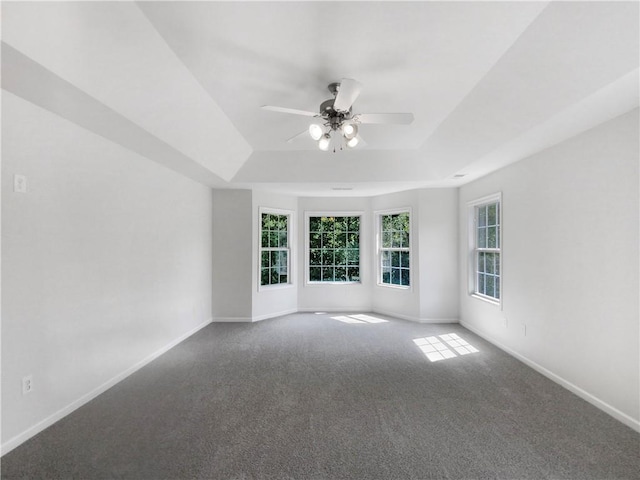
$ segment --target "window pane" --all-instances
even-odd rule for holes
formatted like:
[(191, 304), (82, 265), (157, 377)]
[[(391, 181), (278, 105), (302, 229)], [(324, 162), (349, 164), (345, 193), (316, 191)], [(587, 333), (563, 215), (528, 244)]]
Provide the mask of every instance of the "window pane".
[(287, 221), (288, 219), (286, 215), (279, 215), (277, 218), (277, 229), (281, 231), (286, 231), (287, 229)]
[(500, 278), (498, 277), (496, 277), (495, 282), (495, 293), (496, 291), (495, 297), (496, 299), (500, 299)]
[(334, 239), (335, 239), (334, 244), (335, 248), (345, 248), (347, 245), (347, 234), (345, 233), (338, 232), (336, 231)]
[(401, 244), (400, 246), (404, 248), (408, 248), (410, 247), (410, 243), (409, 232), (403, 232), (401, 235)]
[(322, 263), (321, 250), (319, 249), (312, 249), (311, 251), (310, 249), (309, 259), (310, 265), (321, 265)]
[(407, 252), (401, 252), (400, 255), (401, 260), (400, 261), (400, 266), (405, 268), (409, 268), (409, 253)]
[(477, 226), (480, 227), (486, 226), (486, 220), (487, 210), (486, 206), (481, 206), (483, 207), (478, 207), (477, 212), (478, 217), (477, 220)]
[(321, 268), (319, 267), (312, 267), (308, 270), (310, 270), (310, 281), (321, 281)]
[(480, 248), (486, 248), (486, 227), (481, 227), (483, 228), (478, 228), (477, 235), (477, 247)]
[(497, 226), (496, 229), (496, 248), (500, 248), (500, 226)]
[(280, 251), (279, 254), (279, 272), (277, 272), (281, 275), (286, 275), (287, 273), (288, 261), (288, 252), (286, 251)]
[(322, 247), (327, 248), (331, 248), (333, 245), (333, 236), (332, 232), (323, 232), (321, 235)]
[(348, 233), (347, 240), (347, 246), (350, 248), (359, 248), (359, 234), (357, 233)]
[(360, 267), (348, 267), (347, 272), (348, 280), (354, 282), (360, 281), (359, 268)]
[(261, 271), (261, 285), (269, 285), (269, 273), (270, 269), (268, 268), (262, 268)]
[(279, 282), (279, 276), (278, 269), (276, 268), (271, 268), (270, 271), (270, 283), (273, 284), (278, 284)]
[(396, 285), (400, 285), (400, 269), (398, 268), (392, 268), (391, 281), (392, 284)]
[(268, 230), (268, 221), (269, 215), (263, 213), (261, 216), (261, 226), (262, 230)]
[(278, 232), (279, 238), (279, 242), (278, 246), (281, 247), (287, 247), (288, 245), (288, 235), (286, 231), (280, 231)]
[(494, 271), (496, 275), (500, 275), (500, 254), (498, 253), (496, 253), (494, 257), (495, 261), (495, 264)]
[(266, 248), (269, 247), (269, 232), (265, 230), (263, 230), (261, 234), (261, 246)]
[(486, 273), (494, 274), (494, 260), (493, 258), (494, 254), (492, 253), (486, 253), (485, 256), (485, 269)]
[(486, 278), (486, 282), (485, 286), (486, 290), (486, 295), (493, 297), (495, 296), (494, 285), (494, 283), (495, 277), (491, 276), (492, 275), (487, 275)]
[(347, 223), (348, 231), (353, 232), (359, 232), (360, 217), (355, 216), (353, 217), (347, 217)]
[(358, 265), (359, 263), (359, 250), (355, 249), (347, 249), (346, 252), (347, 263), (350, 265)]
[(328, 231), (330, 232), (334, 230), (335, 217), (322, 217), (322, 227), (323, 231)]
[(273, 267), (277, 266), (279, 262), (278, 263), (278, 258), (279, 252), (277, 251), (271, 251), (270, 254), (270, 266)]
[(394, 248), (399, 248), (402, 246), (402, 242), (403, 232), (398, 231), (394, 231), (392, 234), (392, 243), (391, 247)]
[(322, 252), (322, 265), (326, 265), (325, 266), (334, 264), (334, 251), (330, 249), (323, 249)]
[(269, 257), (269, 252), (267, 251), (262, 251), (261, 254), (261, 267), (263, 268), (267, 268), (270, 266)]
[(393, 220), (391, 215), (383, 215), (382, 218), (382, 230), (385, 231), (391, 231), (392, 229), (393, 224)]
[(496, 205), (497, 204), (492, 204), (487, 207), (488, 211), (488, 225), (495, 225), (497, 224)]
[(390, 267), (391, 265), (391, 252), (387, 251), (383, 251), (381, 257), (383, 269), (385, 267)]
[(391, 266), (394, 267), (399, 267), (400, 265), (400, 252), (394, 251), (392, 251), (391, 254)]
[(321, 246), (321, 236), (322, 234), (318, 232), (312, 232), (309, 239), (310, 243), (310, 248), (320, 248)]
[(336, 266), (341, 265), (345, 265), (347, 264), (346, 257), (346, 251), (343, 249), (337, 249), (339, 250), (335, 250), (334, 259), (335, 264)]
[(270, 231), (269, 236), (270, 240), (270, 244), (269, 246), (273, 248), (276, 247), (278, 247), (278, 240), (279, 236), (277, 231)]
[(477, 257), (477, 271), (480, 272), (484, 272), (485, 270), (485, 253), (483, 252), (478, 252)]
[(481, 294), (485, 294), (485, 278), (484, 274), (479, 273), (478, 276), (478, 285), (477, 292)]
[(493, 226), (492, 227), (488, 227), (487, 246), (489, 248), (497, 248), (497, 227)]
[(410, 273), (409, 269), (404, 269), (404, 267), (401, 271), (401, 285), (405, 286), (409, 286), (410, 284)]
[(336, 267), (335, 272), (335, 276), (334, 281), (343, 281), (341, 282), (347, 281), (347, 277), (346, 275), (347, 269), (344, 267)]
[(322, 231), (322, 227), (321, 218), (319, 217), (310, 217), (309, 220), (309, 231), (312, 232), (318, 232)]
[(334, 279), (334, 268), (332, 267), (323, 267), (322, 270), (322, 281), (333, 281)]
[(382, 247), (385, 248), (390, 248), (392, 245), (392, 233), (390, 232), (383, 232), (382, 235)]
[(391, 276), (390, 269), (383, 269), (382, 276), (382, 282), (385, 283), (390, 284), (391, 282)]

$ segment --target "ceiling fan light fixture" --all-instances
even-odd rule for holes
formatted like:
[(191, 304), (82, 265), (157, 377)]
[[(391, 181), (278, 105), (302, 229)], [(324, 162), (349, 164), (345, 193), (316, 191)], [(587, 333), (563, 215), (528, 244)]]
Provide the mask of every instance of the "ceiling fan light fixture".
[(349, 139), (346, 143), (347, 147), (351, 148), (355, 148), (358, 144), (359, 142), (359, 138), (356, 136), (352, 137), (354, 138)]
[(344, 123), (342, 126), (342, 132), (344, 137), (348, 140), (350, 140), (357, 136), (358, 130), (358, 129), (355, 123), (353, 123), (347, 122), (349, 123)]
[(309, 134), (313, 140), (318, 141), (323, 137), (324, 131), (322, 127), (319, 125), (314, 123), (309, 126)]
[(319, 149), (323, 151), (327, 151), (329, 148), (330, 140), (331, 138), (329, 134), (324, 134), (318, 141), (318, 145)]

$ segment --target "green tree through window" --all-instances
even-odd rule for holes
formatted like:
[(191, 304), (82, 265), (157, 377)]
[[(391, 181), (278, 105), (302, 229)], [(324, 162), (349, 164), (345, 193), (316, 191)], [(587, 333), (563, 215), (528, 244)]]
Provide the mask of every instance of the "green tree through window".
[(500, 272), (501, 268), (500, 261), (501, 246), (500, 241), (500, 201), (482, 205), (475, 206), (475, 243), (476, 271), (475, 293), (498, 300), (500, 299)]
[(401, 286), (410, 286), (410, 218), (409, 211), (395, 214), (384, 214), (380, 216), (381, 238), (380, 262), (381, 284)]
[(289, 216), (287, 215), (268, 213), (262, 213), (261, 218), (261, 270), (260, 285), (264, 286), (289, 283)]
[(309, 216), (309, 282), (360, 282), (360, 216)]

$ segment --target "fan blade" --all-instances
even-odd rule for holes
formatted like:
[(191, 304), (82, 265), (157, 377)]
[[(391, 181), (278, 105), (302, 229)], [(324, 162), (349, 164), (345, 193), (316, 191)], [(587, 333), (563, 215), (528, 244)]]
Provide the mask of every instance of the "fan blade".
[(309, 135), (308, 131), (309, 133), (308, 129), (305, 129), (305, 130), (301, 132), (286, 140), (287, 143), (291, 143), (298, 138), (302, 136), (307, 136)]
[(382, 113), (380, 114), (358, 114), (353, 117), (356, 123), (365, 124), (411, 124), (414, 119), (414, 115), (411, 113)]
[(338, 111), (348, 112), (354, 102), (359, 95), (362, 88), (362, 84), (352, 79), (345, 78), (341, 80), (339, 89), (334, 102), (334, 109)]
[(319, 113), (306, 111), (295, 109), (266, 105), (264, 105), (260, 108), (267, 110), (273, 111), (281, 113), (285, 113), (315, 117), (320, 116)]

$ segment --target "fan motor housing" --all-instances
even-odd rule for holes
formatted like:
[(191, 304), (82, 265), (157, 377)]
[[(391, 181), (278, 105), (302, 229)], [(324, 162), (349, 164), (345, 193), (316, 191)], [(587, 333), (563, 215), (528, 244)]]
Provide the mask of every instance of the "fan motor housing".
[(337, 130), (341, 125), (344, 120), (351, 117), (351, 109), (347, 112), (340, 112), (335, 110), (334, 107), (335, 98), (332, 98), (323, 102), (320, 106), (320, 113), (322, 117), (328, 120), (330, 126), (333, 130)]

